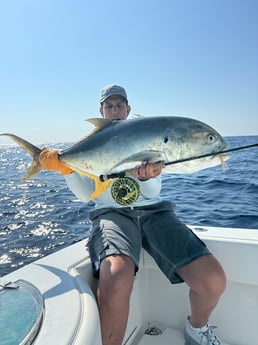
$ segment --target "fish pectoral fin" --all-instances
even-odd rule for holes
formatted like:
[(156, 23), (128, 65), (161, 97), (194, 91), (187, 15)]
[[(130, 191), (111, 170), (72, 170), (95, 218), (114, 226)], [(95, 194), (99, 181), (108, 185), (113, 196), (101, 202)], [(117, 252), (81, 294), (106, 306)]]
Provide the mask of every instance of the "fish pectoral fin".
[(115, 169), (116, 172), (118, 170), (118, 166), (121, 171), (122, 171), (126, 169), (133, 168), (138, 164), (145, 161), (154, 163), (164, 159), (162, 152), (153, 150), (144, 150), (146, 151), (141, 151), (126, 158), (119, 162), (112, 168), (112, 173)]
[(103, 182), (100, 180), (98, 176), (97, 176), (81, 170), (79, 169), (73, 169), (78, 173), (84, 175), (93, 180), (94, 180), (95, 184), (95, 188), (94, 192), (90, 195), (89, 200), (92, 200), (96, 198), (106, 191), (112, 182), (112, 180), (107, 180)]

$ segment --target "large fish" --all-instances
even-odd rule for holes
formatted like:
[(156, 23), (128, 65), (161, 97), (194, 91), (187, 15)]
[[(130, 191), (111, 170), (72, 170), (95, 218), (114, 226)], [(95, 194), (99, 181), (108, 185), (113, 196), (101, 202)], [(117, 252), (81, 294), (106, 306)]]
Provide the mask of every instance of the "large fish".
[[(181, 117), (162, 116), (164, 117), (152, 117), (124, 120), (109, 120), (100, 118), (88, 119), (88, 121), (95, 125), (95, 130), (83, 139), (69, 147), (59, 152), (59, 157), (62, 162), (70, 168), (95, 180), (96, 184), (96, 189), (91, 198), (94, 198), (107, 188), (108, 182), (103, 189), (105, 182), (99, 181), (99, 176), (123, 171), (128, 169), (132, 169), (143, 161), (156, 162), (169, 162), (190, 157), (218, 152), (226, 148), (226, 144), (222, 137), (212, 128), (206, 124), (194, 119)], [(195, 160), (173, 165), (169, 165), (164, 168), (164, 172), (171, 173), (190, 173), (221, 164), (222, 158), (216, 155)], [(28, 179), (37, 174), (42, 168), (39, 161), (39, 157), (41, 149), (20, 138), (15, 135), (8, 133), (3, 133), (15, 141), (33, 156), (33, 161), (31, 166), (23, 179)]]

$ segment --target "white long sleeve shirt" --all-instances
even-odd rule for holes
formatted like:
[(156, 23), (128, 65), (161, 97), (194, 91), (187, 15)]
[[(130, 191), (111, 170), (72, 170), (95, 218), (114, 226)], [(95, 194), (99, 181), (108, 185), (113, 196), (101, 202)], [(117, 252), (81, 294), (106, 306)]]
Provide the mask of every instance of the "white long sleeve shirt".
[[(130, 207), (144, 206), (154, 204), (160, 201), (160, 197), (159, 196), (161, 188), (161, 176), (156, 177), (158, 178), (153, 178), (146, 181), (140, 181), (134, 178), (134, 179), (138, 184), (140, 188), (140, 193), (139, 197), (137, 201), (130, 205)], [(94, 192), (95, 188), (95, 182), (91, 179), (86, 176), (74, 172), (70, 174), (64, 176), (69, 189), (73, 192), (78, 199), (84, 202), (88, 202), (90, 195)], [(111, 189), (112, 183), (108, 189), (94, 200), (96, 208), (111, 207), (125, 207), (120, 205), (112, 198)]]

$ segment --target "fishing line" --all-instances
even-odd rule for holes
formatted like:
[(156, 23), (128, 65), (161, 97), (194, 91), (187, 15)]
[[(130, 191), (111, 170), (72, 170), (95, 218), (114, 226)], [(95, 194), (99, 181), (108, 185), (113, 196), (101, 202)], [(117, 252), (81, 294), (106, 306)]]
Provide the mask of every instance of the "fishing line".
[[(160, 161), (153, 164), (160, 164), (164, 166), (172, 165), (181, 163), (193, 160), (195, 160), (211, 156), (222, 155), (231, 152), (250, 148), (258, 146), (258, 143), (254, 143), (256, 144), (252, 144), (244, 146), (233, 148), (212, 153), (195, 156), (177, 160), (169, 162), (164, 162)], [(122, 178), (132, 173), (133, 169), (129, 170), (123, 171), (117, 173), (113, 173), (105, 175), (100, 175), (99, 177), (100, 181), (104, 182), (105, 181), (109, 179), (120, 178)]]
[[(251, 185), (252, 187), (252, 183), (256, 183), (254, 182), (253, 182), (255, 177), (257, 177), (257, 169), (254, 169), (254, 170), (251, 174), (247, 179), (245, 179), (246, 173), (245, 175), (245, 170), (243, 170), (243, 173), (241, 178), (237, 180), (239, 184), (239, 182), (244, 185), (237, 191), (235, 191), (231, 198), (232, 200), (231, 206), (233, 206), (234, 205), (233, 209), (235, 210), (237, 206), (235, 206), (235, 201), (240, 199), (241, 201), (241, 196), (243, 196), (244, 192), (246, 192)], [(229, 203), (229, 202), (228, 203), (223, 206), (227, 206)], [(257, 146), (257, 143), (256, 145), (253, 146)], [(249, 172), (250, 174), (250, 171)]]

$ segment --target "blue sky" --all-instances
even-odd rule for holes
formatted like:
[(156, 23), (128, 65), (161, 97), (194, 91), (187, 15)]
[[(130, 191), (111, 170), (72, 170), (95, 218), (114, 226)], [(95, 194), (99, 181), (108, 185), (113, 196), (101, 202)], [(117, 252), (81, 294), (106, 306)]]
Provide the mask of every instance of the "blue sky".
[[(99, 116), (99, 94), (103, 86), (113, 83), (121, 84), (126, 88), (133, 113), (149, 116), (170, 115), (179, 115), (195, 118), (207, 123), (224, 135), (258, 135), (258, 0), (132, 0), (128, 1), (108, 0), (91, 1), (85, 0), (0, 0), (0, 38), (1, 42), (0, 65), (0, 132), (11, 132), (35, 143), (50, 142), (76, 141), (93, 129), (84, 119)], [(9, 139), (1, 137), (0, 144), (10, 143)]]

